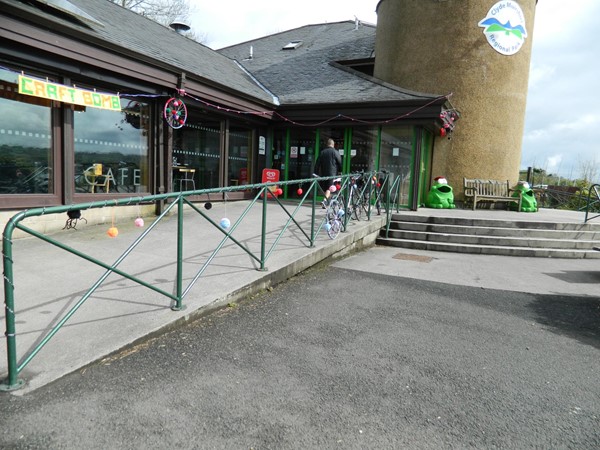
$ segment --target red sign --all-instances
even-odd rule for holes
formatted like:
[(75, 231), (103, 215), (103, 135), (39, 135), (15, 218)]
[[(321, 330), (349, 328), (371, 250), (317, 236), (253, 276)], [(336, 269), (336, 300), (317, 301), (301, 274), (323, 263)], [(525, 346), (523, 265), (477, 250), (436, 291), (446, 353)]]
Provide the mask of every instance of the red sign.
[[(279, 169), (272, 169), (268, 168), (263, 170), (262, 175), (262, 183), (273, 183), (279, 181), (280, 173)], [(281, 191), (277, 185), (273, 185), (268, 187), (268, 199), (271, 195), (276, 196), (281, 195)]]
[(263, 169), (262, 176), (262, 183), (263, 183), (279, 182), (280, 172), (278, 169), (275, 169), (265, 168), (267, 169)]

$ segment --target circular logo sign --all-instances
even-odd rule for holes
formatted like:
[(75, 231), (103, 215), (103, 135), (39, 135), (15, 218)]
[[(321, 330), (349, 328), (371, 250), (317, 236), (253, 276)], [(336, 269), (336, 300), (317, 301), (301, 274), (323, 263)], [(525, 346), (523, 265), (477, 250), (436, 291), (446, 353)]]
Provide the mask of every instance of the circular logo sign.
[(478, 26), (482, 27), (489, 44), (498, 52), (504, 55), (512, 55), (518, 52), (524, 43), (527, 36), (525, 18), (522, 10), (517, 2), (509, 0), (500, 1), (490, 8), (486, 17), (479, 22)]

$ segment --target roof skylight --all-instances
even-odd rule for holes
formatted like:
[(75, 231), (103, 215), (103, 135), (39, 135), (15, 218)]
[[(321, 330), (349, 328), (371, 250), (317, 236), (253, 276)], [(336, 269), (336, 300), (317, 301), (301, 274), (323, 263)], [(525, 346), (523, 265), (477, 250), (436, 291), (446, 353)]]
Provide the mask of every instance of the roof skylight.
[(302, 41), (300, 40), (295, 40), (297, 41), (292, 41), (285, 45), (282, 49), (285, 50), (292, 50), (296, 49), (302, 45)]
[(103, 24), (87, 13), (67, 0), (34, 0), (38, 3), (48, 6), (77, 19), (93, 23), (99, 25), (103, 25)]

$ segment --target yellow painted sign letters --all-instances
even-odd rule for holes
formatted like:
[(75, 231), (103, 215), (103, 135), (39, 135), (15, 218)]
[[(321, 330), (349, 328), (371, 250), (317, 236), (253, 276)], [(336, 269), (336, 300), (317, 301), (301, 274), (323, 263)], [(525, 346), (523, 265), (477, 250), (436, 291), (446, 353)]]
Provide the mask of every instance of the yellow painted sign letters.
[(72, 87), (62, 85), (28, 77), (19, 74), (19, 93), (22, 94), (84, 106), (111, 110), (116, 111), (121, 111), (120, 98), (116, 95), (103, 93)]

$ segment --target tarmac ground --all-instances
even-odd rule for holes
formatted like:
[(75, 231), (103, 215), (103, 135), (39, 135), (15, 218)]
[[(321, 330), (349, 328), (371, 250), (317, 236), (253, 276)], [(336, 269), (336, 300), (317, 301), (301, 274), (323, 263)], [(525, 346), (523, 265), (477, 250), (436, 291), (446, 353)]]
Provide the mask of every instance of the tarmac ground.
[[(191, 211), (185, 211), (183, 235), (183, 287), (189, 290), (183, 301), (184, 310), (174, 312), (171, 299), (115, 274), (110, 274), (87, 300), (82, 301), (89, 289), (105, 275), (106, 270), (49, 244), (33, 238), (13, 240), (13, 248), (17, 353), (19, 365), (75, 305), (81, 305), (64, 325), (28, 363), (18, 375), (26, 384), (12, 394), (23, 395), (103, 358), (242, 298), (254, 295), (288, 279), (323, 260), (333, 257), (339, 259), (334, 265), (344, 268), (452, 284), (532, 293), (598, 297), (600, 293), (600, 261), (592, 259), (546, 259), (446, 253), (373, 246), (378, 230), (383, 226), (384, 216), (373, 216), (371, 221), (351, 221), (347, 230), (332, 241), (322, 229), (313, 247), (295, 224), (280, 234), (288, 218), (287, 213), (274, 204), (269, 204), (267, 216), (266, 245), (268, 256), (265, 270), (239, 246), (228, 240), (217, 254), (213, 253), (224, 234)], [(152, 285), (169, 292), (176, 292), (176, 218), (172, 215), (159, 224), (119, 265), (120, 269)], [(142, 231), (131, 222), (118, 224), (119, 236), (111, 240), (106, 233), (108, 226), (80, 226), (75, 230), (64, 230), (52, 237), (111, 265), (118, 260)], [(501, 211), (441, 210), (422, 209), (417, 213), (474, 217), (494, 217), (501, 219), (583, 222), (583, 214), (562, 211), (542, 210), (534, 214)], [(249, 211), (232, 235), (249, 250), (260, 255), (262, 209), (258, 206)], [(248, 202), (231, 202), (215, 205), (207, 214), (217, 223), (225, 216), (233, 223), (243, 214)], [(6, 340), (4, 336), (0, 346), (0, 378), (5, 378), (8, 370)], [(303, 208), (297, 219), (305, 228), (310, 221), (311, 208)]]

